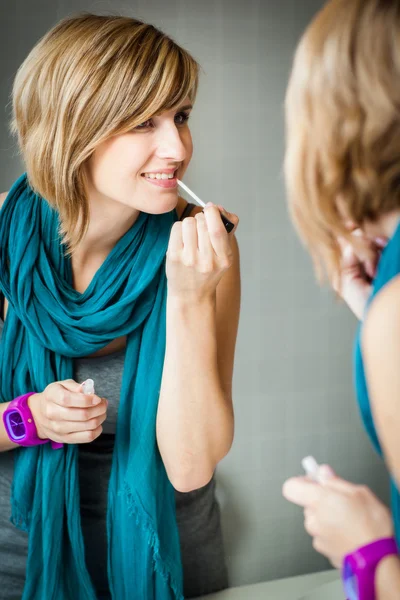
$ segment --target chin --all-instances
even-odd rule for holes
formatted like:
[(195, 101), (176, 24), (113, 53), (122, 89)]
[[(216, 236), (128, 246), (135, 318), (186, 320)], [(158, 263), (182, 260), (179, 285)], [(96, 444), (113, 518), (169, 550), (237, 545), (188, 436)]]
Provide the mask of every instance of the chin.
[(166, 198), (157, 202), (151, 201), (146, 202), (143, 206), (142, 211), (147, 213), (156, 215), (157, 214), (164, 214), (173, 211), (177, 207), (178, 201), (178, 194), (175, 192), (170, 198)]

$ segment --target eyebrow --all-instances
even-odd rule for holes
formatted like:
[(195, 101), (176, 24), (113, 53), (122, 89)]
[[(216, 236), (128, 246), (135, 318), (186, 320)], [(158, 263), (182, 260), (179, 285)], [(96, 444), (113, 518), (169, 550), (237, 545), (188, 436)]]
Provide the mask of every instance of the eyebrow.
[(177, 109), (178, 111), (191, 110), (193, 107), (193, 105), (189, 104), (187, 105), (186, 105)]

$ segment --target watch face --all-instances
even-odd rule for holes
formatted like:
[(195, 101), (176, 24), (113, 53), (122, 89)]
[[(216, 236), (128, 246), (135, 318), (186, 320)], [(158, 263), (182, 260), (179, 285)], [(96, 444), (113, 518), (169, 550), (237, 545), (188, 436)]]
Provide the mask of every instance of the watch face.
[(348, 600), (359, 600), (359, 589), (358, 582), (357, 578), (352, 569), (349, 563), (346, 561), (344, 566), (343, 573), (343, 579), (346, 596)]
[(14, 439), (14, 440), (18, 441), (24, 438), (26, 434), (26, 428), (20, 413), (18, 411), (14, 411), (6, 414), (6, 418), (9, 431)]

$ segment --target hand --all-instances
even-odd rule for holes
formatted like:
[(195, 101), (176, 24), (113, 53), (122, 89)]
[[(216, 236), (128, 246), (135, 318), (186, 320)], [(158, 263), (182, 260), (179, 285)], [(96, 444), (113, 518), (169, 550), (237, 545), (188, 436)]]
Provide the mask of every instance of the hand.
[(222, 211), (234, 225), (236, 230), (239, 220), (237, 216), (227, 212), (221, 207), (217, 207), (210, 203), (206, 207), (203, 213), (199, 213), (174, 224), (171, 233), (166, 266), (168, 281), (168, 294), (181, 298), (186, 298), (192, 300), (202, 299), (206, 296), (212, 296), (215, 292), (216, 288), (224, 273), (232, 265), (232, 251), (231, 247), (232, 233), (228, 234), (221, 219)]
[(376, 238), (372, 240), (366, 237), (364, 233), (359, 229), (353, 231), (353, 235), (357, 237), (357, 246), (354, 246), (342, 238), (337, 239), (342, 251), (341, 273), (337, 280), (333, 282), (333, 286), (359, 320), (363, 317), (366, 305), (372, 291), (372, 281), (375, 277), (377, 265), (380, 257), (381, 252), (388, 241), (383, 238)]
[(83, 394), (82, 385), (71, 379), (52, 383), (46, 387), (44, 391), (30, 396), (28, 400), (28, 404), (33, 416), (39, 437), (57, 442), (70, 444), (85, 443), (91, 442), (102, 433), (102, 424), (106, 418), (107, 401), (93, 394)]
[[(323, 483), (315, 483), (307, 477), (292, 478), (286, 481), (283, 487), (283, 494), (286, 499), (300, 506), (304, 507), (305, 529), (313, 538), (313, 547), (329, 559), (334, 567), (340, 568), (346, 555), (367, 544), (383, 537), (390, 537), (394, 535), (393, 525), (391, 515), (387, 507), (365, 486), (355, 485), (334, 475), (322, 478)], [(329, 467), (324, 465), (320, 467), (320, 472), (323, 476)]]

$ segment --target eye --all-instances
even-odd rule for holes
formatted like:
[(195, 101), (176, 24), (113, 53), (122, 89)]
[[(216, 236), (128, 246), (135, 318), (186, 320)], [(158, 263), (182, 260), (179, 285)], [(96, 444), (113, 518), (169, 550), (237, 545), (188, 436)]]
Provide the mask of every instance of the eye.
[(140, 130), (149, 128), (153, 126), (153, 124), (152, 119), (149, 119), (135, 127), (135, 130)]
[(190, 116), (188, 112), (183, 111), (178, 113), (177, 113), (175, 117), (175, 122), (176, 124), (181, 126), (186, 124), (188, 121)]

